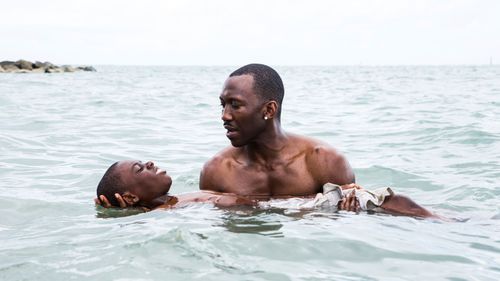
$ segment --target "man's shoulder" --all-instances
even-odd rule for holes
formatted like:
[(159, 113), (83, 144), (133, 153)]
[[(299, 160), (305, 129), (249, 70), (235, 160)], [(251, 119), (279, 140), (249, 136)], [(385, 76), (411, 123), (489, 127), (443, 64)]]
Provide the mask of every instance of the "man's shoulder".
[(231, 174), (232, 167), (234, 167), (235, 163), (235, 158), (237, 154), (238, 156), (239, 149), (234, 147), (227, 147), (219, 152), (210, 159), (205, 163), (200, 174), (200, 189), (205, 190), (209, 190), (221, 192), (225, 192), (225, 182), (228, 175)]
[(290, 140), (300, 146), (301, 150), (303, 150), (308, 156), (313, 158), (320, 157), (324, 157), (333, 158), (340, 157), (343, 155), (339, 151), (329, 144), (325, 142), (309, 137), (298, 135), (291, 135)]
[(237, 153), (238, 153), (238, 148), (233, 147), (229, 146), (220, 151), (211, 158), (204, 164), (203, 169), (204, 171), (212, 169), (217, 169), (226, 165), (232, 161)]
[(296, 135), (291, 139), (299, 145), (306, 155), (307, 167), (316, 178), (323, 183), (330, 182), (341, 184), (350, 183), (354, 181), (354, 175), (348, 162), (344, 155), (338, 150), (332, 146), (322, 141), (307, 137)]

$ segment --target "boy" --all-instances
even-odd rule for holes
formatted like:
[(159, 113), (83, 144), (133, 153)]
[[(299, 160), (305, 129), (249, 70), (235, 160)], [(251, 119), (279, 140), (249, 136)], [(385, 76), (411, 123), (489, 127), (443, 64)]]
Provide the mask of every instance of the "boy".
[(240, 205), (255, 206), (256, 202), (247, 198), (227, 193), (217, 193), (208, 191), (188, 193), (175, 196), (168, 194), (172, 183), (172, 180), (165, 170), (160, 169), (151, 161), (144, 163), (137, 160), (130, 160), (126, 161), (119, 161), (110, 166), (100, 181), (97, 188), (97, 195), (100, 201), (96, 198), (96, 204), (106, 207), (142, 207), (148, 209), (181, 207), (193, 202), (210, 202), (217, 206), (226, 207)]
[[(231, 193), (222, 193), (210, 191), (203, 191), (181, 194), (176, 196), (168, 194), (172, 183), (172, 179), (165, 170), (160, 169), (151, 161), (144, 163), (138, 160), (118, 161), (110, 166), (98, 184), (96, 204), (106, 207), (141, 207), (149, 210), (159, 208), (168, 208), (181, 207), (194, 202), (209, 202), (219, 207), (242, 206), (240, 205), (267, 207), (287, 207), (291, 201), (275, 200), (259, 203), (255, 198), (239, 196)], [(355, 184), (349, 184), (341, 186), (328, 183), (323, 186), (323, 193), (318, 193), (315, 198), (301, 198), (301, 203), (297, 206), (302, 209), (323, 208), (327, 207), (336, 210), (361, 211), (381, 211), (394, 214), (421, 217), (436, 217), (432, 213), (406, 197), (394, 194), (390, 187), (371, 191), (366, 190)]]

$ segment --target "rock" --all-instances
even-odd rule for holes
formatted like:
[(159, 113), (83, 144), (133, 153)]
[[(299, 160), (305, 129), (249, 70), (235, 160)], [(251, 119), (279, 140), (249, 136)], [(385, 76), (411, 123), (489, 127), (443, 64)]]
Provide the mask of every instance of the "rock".
[(35, 68), (30, 72), (35, 73), (45, 73), (46, 71), (46, 69), (44, 68)]
[(35, 61), (35, 63), (33, 63), (33, 69), (37, 69), (42, 68), (41, 65), (42, 63), (38, 61)]
[(19, 60), (15, 62), (15, 64), (18, 68), (28, 70), (32, 70), (33, 68), (33, 63), (29, 61), (23, 60)]
[(58, 66), (53, 64), (49, 62), (43, 62), (37, 61), (34, 63), (23, 59), (16, 61), (0, 61), (0, 73), (10, 72), (11, 73), (58, 73), (67, 72), (86, 71), (90, 71), (95, 72), (96, 70), (93, 66), (72, 66), (68, 65)]
[(14, 65), (16, 63), (12, 61), (1, 61), (0, 64), (0, 66), (10, 65)]
[(62, 68), (58, 67), (50, 67), (52, 68), (47, 68), (45, 71), (45, 73), (61, 73), (65, 71)]
[(45, 69), (50, 67), (54, 65), (53, 64), (49, 62), (45, 62), (43, 63), (39, 61), (36, 61), (34, 64), (34, 68), (41, 68)]
[(14, 63), (12, 64), (6, 64), (2, 65), (2, 66), (6, 73), (7, 72), (15, 72), (19, 70), (19, 69)]
[(90, 66), (81, 66), (76, 68), (80, 70), (87, 71), (96, 72), (96, 69), (94, 67)]
[(63, 72), (73, 72), (77, 71), (77, 68), (75, 68), (71, 66), (64, 66), (61, 68), (65, 71)]

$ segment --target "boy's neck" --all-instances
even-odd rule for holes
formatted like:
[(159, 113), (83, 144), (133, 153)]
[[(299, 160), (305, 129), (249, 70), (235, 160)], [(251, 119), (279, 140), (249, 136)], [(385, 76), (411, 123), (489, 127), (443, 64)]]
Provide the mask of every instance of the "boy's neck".
[(160, 206), (167, 207), (173, 206), (174, 205), (178, 202), (178, 198), (174, 196), (167, 194), (160, 196), (149, 202), (141, 202), (140, 205), (144, 207), (146, 207), (150, 209), (154, 209)]

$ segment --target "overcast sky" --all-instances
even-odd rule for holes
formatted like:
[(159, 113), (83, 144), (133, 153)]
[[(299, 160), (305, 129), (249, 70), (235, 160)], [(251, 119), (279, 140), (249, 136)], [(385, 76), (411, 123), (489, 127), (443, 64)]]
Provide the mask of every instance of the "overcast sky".
[(34, 0), (0, 0), (0, 60), (24, 59), (50, 61), (57, 64), (199, 65), (238, 65), (255, 62), (277, 65), (355, 65), (446, 64), (489, 64), (491, 56), (495, 64), (500, 64), (500, 0), (388, 0), (384, 1), (368, 0), (294, 0), (281, 1), (265, 0), (181, 0), (177, 1), (155, 0), (56, 0), (52, 1)]

